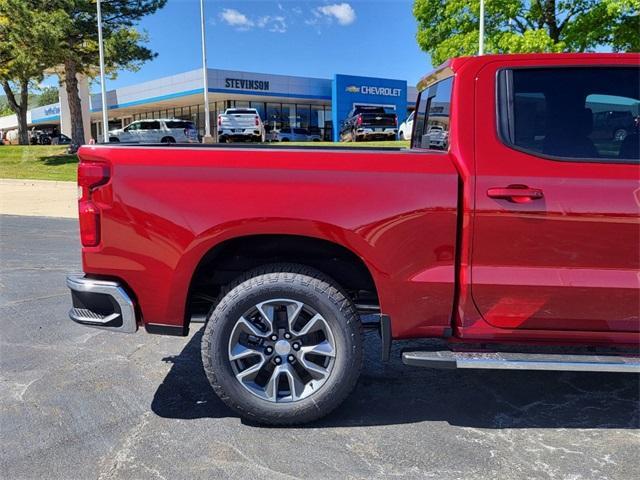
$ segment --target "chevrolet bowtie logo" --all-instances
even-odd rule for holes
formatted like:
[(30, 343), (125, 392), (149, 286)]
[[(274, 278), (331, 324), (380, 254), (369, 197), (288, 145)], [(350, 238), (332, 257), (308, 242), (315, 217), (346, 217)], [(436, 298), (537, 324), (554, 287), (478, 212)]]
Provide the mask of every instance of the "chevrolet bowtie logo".
[(351, 85), (353, 86), (347, 86), (345, 89), (346, 92), (353, 93), (359, 93), (360, 91), (360, 87)]

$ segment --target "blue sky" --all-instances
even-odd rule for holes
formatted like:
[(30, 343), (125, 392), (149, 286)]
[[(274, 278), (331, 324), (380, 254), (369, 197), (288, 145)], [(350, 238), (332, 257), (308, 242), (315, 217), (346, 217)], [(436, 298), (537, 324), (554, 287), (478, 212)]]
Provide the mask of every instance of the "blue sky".
[[(205, 0), (207, 23), (207, 50), (209, 67), (280, 74), (330, 78), (336, 73), (404, 79), (412, 85), (431, 69), (429, 57), (418, 48), (415, 38), (416, 26), (412, 13), (412, 0), (278, 0), (237, 0), (233, 1)], [(120, 72), (116, 80), (107, 80), (107, 88), (111, 89), (199, 68), (200, 60), (199, 0), (169, 0), (165, 8), (141, 21), (139, 28), (146, 30), (149, 36), (149, 46), (159, 54), (156, 59), (143, 65), (138, 72)], [(91, 90), (98, 91), (100, 85), (94, 84)]]

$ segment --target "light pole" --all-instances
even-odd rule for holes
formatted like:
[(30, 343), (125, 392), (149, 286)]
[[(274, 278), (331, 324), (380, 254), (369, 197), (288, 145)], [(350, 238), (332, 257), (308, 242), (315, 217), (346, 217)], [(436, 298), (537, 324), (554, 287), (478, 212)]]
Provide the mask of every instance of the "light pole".
[(484, 54), (484, 28), (485, 30), (484, 23), (484, 0), (480, 0), (480, 4), (479, 25), (479, 49), (478, 53), (480, 56)]
[(109, 143), (108, 130), (108, 118), (106, 92), (104, 58), (104, 53), (102, 29), (101, 0), (97, 0), (97, 13), (98, 31), (99, 53), (100, 74), (101, 88), (102, 113), (103, 127), (103, 143)]
[(203, 138), (203, 143), (213, 143), (213, 138), (211, 135), (210, 114), (209, 110), (208, 89), (208, 77), (206, 55), (206, 44), (205, 19), (204, 0), (200, 0), (201, 28), (202, 58), (203, 89), (204, 103), (205, 127), (205, 134)]

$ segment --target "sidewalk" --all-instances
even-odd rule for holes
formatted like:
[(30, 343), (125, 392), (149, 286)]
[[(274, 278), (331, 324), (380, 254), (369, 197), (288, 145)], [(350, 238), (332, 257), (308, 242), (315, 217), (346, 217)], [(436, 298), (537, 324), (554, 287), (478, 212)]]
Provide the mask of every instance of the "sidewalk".
[(35, 180), (24, 180), (0, 179), (0, 214), (73, 218), (77, 218), (77, 186), (75, 182), (70, 182)]

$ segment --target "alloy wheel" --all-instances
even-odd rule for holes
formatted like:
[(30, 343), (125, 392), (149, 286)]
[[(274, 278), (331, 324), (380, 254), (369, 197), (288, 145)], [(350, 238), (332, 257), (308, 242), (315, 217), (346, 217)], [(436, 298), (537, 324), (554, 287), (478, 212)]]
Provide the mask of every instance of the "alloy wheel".
[(323, 316), (310, 306), (299, 301), (288, 299), (272, 299), (258, 304), (246, 311), (237, 321), (232, 330), (229, 341), (228, 356), (235, 378), (244, 388), (261, 399), (276, 403), (295, 402), (308, 397), (320, 389), (331, 375), (336, 355), (334, 336), (328, 323)]

